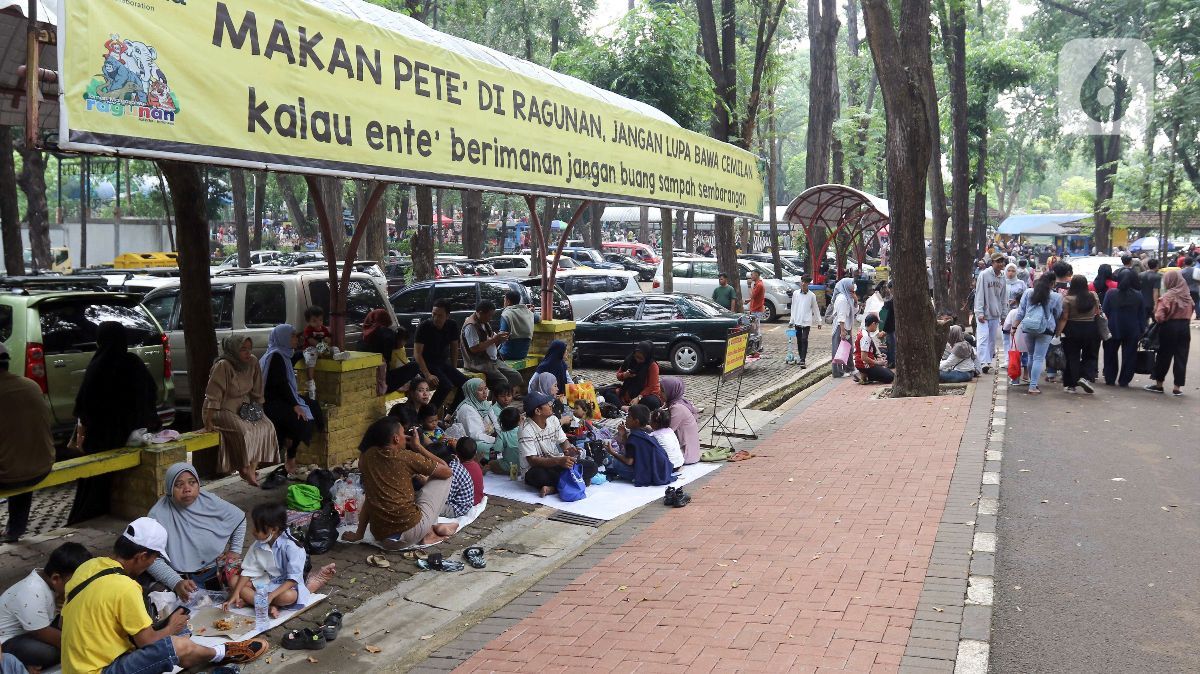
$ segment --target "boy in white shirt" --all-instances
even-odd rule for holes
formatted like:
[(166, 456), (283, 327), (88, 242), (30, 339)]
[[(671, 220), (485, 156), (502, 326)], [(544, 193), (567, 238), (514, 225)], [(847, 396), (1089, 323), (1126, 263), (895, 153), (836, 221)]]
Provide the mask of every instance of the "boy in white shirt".
[(810, 277), (806, 275), (802, 277), (799, 291), (793, 294), (791, 308), (790, 326), (796, 331), (797, 353), (801, 369), (806, 368), (806, 357), (808, 349), (809, 334), (811, 327), (815, 325), (819, 330), (822, 322), (815, 293), (809, 291)]
[(43, 569), (34, 569), (29, 575), (6, 590), (0, 597), (0, 642), (3, 652), (14, 656), (28, 668), (49, 668), (60, 664), (61, 624), (56, 618), (58, 601), (64, 596), (64, 589), (78, 567), (93, 557), (84, 546), (69, 541), (53, 551)]

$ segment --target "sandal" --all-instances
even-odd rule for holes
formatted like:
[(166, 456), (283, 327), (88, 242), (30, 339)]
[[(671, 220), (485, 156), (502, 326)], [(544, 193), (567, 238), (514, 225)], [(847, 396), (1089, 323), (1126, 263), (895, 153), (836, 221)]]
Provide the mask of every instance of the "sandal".
[(428, 559), (428, 554), (423, 550), (418, 549), (414, 550), (408, 550), (401, 553), (402, 558), (411, 561)]
[(423, 570), (436, 570), (446, 572), (456, 572), (465, 569), (464, 565), (460, 562), (444, 559), (441, 553), (434, 553), (426, 559), (418, 559), (416, 563), (417, 567)]
[[(326, 639), (322, 634), (309, 628), (305, 628), (291, 631), (284, 636), (281, 642), (282, 647), (289, 650), (320, 650), (326, 648)], [(227, 655), (229, 647), (227, 645)]]
[(728, 462), (734, 462), (743, 461), (754, 457), (755, 455), (745, 450), (739, 450), (729, 457)]
[(390, 568), (391, 565), (389, 560), (385, 557), (381, 555), (370, 555), (366, 558), (366, 562), (371, 566), (378, 568)]
[(468, 564), (473, 568), (478, 569), (482, 569), (486, 567), (486, 562), (484, 558), (484, 550), (480, 547), (468, 547), (462, 553)]
[(248, 640), (228, 643), (225, 646), (225, 658), (222, 663), (246, 664), (257, 659), (269, 651), (270, 645), (266, 640), (258, 638)]
[(328, 643), (336, 640), (342, 626), (343, 616), (341, 612), (336, 608), (327, 613), (320, 628), (321, 634)]

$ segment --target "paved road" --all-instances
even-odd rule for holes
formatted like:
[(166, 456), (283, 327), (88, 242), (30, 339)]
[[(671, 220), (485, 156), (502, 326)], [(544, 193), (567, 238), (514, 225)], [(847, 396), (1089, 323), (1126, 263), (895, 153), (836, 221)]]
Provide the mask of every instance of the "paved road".
[(1200, 628), (1200, 462), (1196, 429), (1200, 398), (1200, 330), (1193, 330), (1187, 397), (1175, 399), (1141, 391), (1148, 378), (1139, 376), (1128, 390), (1100, 386), (1095, 397), (1069, 396), (1049, 385), (1041, 397), (1010, 394), (1002, 467), (991, 672), (1200, 672), (1200, 652), (1195, 647)]

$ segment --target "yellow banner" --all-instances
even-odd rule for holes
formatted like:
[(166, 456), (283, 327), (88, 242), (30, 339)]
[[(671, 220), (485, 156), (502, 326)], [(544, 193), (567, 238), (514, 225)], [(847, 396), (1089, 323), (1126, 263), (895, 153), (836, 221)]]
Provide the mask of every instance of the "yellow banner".
[(749, 332), (747, 328), (736, 328), (731, 330), (728, 337), (724, 363), (721, 377), (728, 379), (738, 374), (744, 368), (747, 353)]
[(353, 0), (63, 0), (58, 38), (62, 85), (60, 144), (63, 148), (150, 157), (171, 157), (226, 165), (633, 203), (748, 216), (760, 214), (763, 188), (754, 154), (673, 125), (641, 106), (523, 62), (441, 34), (381, 8)]

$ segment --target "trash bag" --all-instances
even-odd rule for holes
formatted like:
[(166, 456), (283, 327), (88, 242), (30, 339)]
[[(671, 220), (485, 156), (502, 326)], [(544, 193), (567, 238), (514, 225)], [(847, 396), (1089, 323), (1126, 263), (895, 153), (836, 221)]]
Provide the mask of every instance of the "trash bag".
[(331, 503), (326, 503), (313, 518), (308, 527), (305, 537), (304, 545), (305, 549), (310, 555), (317, 554), (323, 554), (329, 551), (338, 539), (339, 535), (338, 529), (341, 519)]
[(1065, 353), (1061, 344), (1052, 344), (1048, 349), (1045, 360), (1046, 367), (1053, 370), (1062, 371), (1066, 369), (1066, 362)]
[(1146, 350), (1137, 350), (1135, 358), (1135, 373), (1139, 375), (1148, 375), (1152, 374), (1157, 352)]
[(311, 472), (306, 479), (306, 483), (317, 488), (320, 494), (322, 500), (322, 504), (328, 504), (332, 503), (332, 490), (334, 485), (337, 481), (337, 477), (330, 471), (325, 469), (316, 469)]

